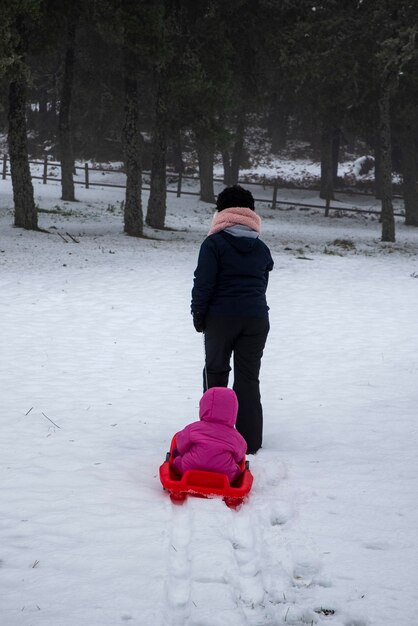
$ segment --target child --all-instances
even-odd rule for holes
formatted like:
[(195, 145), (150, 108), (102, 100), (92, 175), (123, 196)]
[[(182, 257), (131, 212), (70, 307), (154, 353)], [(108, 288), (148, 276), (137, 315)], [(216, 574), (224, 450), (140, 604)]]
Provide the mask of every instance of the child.
[(238, 406), (238, 402), (235, 392), (231, 389), (223, 387), (212, 387), (202, 395), (199, 406), (199, 414), (200, 420), (186, 426), (183, 430), (176, 434), (176, 448), (173, 452), (174, 459), (172, 464), (174, 469), (181, 475), (190, 469), (206, 470), (219, 472), (227, 475), (231, 484), (240, 475), (241, 471), (239, 464), (245, 456), (247, 445), (244, 439), (235, 428)]

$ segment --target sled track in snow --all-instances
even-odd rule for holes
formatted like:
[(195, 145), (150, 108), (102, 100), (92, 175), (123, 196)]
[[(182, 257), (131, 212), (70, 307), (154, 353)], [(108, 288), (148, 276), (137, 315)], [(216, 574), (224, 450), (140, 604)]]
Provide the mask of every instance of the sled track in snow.
[(251, 503), (244, 504), (238, 511), (230, 510), (220, 499), (208, 500), (189, 497), (183, 505), (172, 505), (172, 509), (168, 547), (166, 587), (166, 600), (164, 624), (170, 626), (251, 626), (273, 623), (269, 617), (265, 566), (273, 567), (274, 555), (264, 541), (263, 532), (264, 521), (260, 519), (260, 512), (263, 518), (266, 513), (265, 506), (259, 511), (255, 505), (260, 496), (253, 493)]
[(182, 506), (173, 506), (171, 531), (168, 548), (168, 562), (165, 624), (172, 626), (187, 626), (227, 624), (247, 624), (245, 616), (240, 606), (239, 565), (234, 556), (235, 550), (230, 538), (234, 512), (229, 510), (221, 500), (205, 500), (189, 498)]
[(328, 603), (332, 593), (332, 584), (321, 574), (322, 562), (312, 538), (306, 536), (302, 542), (299, 531), (292, 532), (293, 522), (298, 508), (297, 495), (291, 491), (285, 478), (286, 470), (282, 464), (266, 465), (266, 459), (256, 458), (252, 466), (255, 476), (255, 484), (249, 500), (239, 510), (231, 510), (219, 499), (208, 500), (189, 497), (182, 506), (170, 504), (171, 516), (167, 547), (167, 564), (163, 626), (285, 626), (292, 625), (367, 626), (367, 620), (351, 618)]

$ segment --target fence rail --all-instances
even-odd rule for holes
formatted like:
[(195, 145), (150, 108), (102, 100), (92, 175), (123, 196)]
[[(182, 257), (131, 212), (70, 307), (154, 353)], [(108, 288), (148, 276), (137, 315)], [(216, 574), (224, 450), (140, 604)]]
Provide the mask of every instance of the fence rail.
[[(298, 207), (308, 209), (324, 209), (327, 216), (329, 210), (380, 215), (380, 211), (372, 208), (346, 207), (331, 206), (331, 201), (327, 200), (325, 205), (305, 203), (297, 201), (286, 201), (278, 198), (280, 190), (287, 191), (291, 190), (302, 191), (319, 191), (319, 188), (295, 186), (285, 187), (276, 180), (270, 183), (266, 181), (253, 181), (239, 180), (238, 182), (247, 186), (256, 186), (266, 188), (272, 188), (272, 198), (254, 198), (255, 202), (271, 204), (271, 209), (276, 209), (278, 205)], [(84, 173), (83, 180), (74, 180), (74, 185), (81, 185), (88, 189), (93, 186), (125, 189), (126, 185), (117, 183), (97, 182), (91, 180), (90, 172), (97, 172), (119, 174), (125, 174), (124, 169), (117, 170), (109, 168), (91, 166), (86, 162), (84, 166), (76, 165), (74, 169), (75, 175), (79, 169)], [(171, 178), (176, 186), (175, 190), (166, 186), (166, 193), (174, 193), (179, 197), (186, 195), (200, 196), (200, 192), (184, 190), (183, 180), (192, 180), (199, 183), (199, 177), (171, 171), (167, 171), (167, 177)], [(48, 168), (61, 168), (61, 163), (49, 161), (46, 155), (43, 160), (29, 160), (29, 164), (41, 166), (42, 170), (42, 175), (31, 174), (32, 179), (39, 179), (46, 185), (48, 181), (61, 182), (61, 178), (48, 175)], [(346, 195), (374, 197), (371, 192), (363, 192), (352, 189), (346, 189), (339, 191)], [(5, 180), (10, 173), (8, 169), (8, 154), (3, 154), (2, 179)], [(225, 184), (222, 178), (214, 178), (213, 182)], [(404, 217), (404, 213), (394, 212), (395, 216)], [(150, 190), (150, 186), (143, 185), (142, 190)], [(151, 175), (150, 171), (142, 171), (145, 176)], [(403, 200), (403, 196), (395, 195), (392, 197)]]

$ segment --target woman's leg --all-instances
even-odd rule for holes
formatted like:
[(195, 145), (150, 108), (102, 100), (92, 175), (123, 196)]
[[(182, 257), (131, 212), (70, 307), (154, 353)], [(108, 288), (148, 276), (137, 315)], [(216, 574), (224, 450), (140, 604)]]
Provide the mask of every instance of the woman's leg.
[(203, 387), (204, 391), (212, 387), (228, 387), (229, 372), (231, 371), (230, 362), (236, 331), (236, 324), (233, 317), (216, 317), (208, 316), (206, 319), (206, 326), (204, 335), (205, 345), (205, 368), (203, 374)]
[(237, 429), (247, 441), (248, 452), (254, 453), (262, 446), (263, 416), (259, 385), (259, 375), (262, 357), (269, 329), (269, 321), (264, 319), (248, 318), (241, 328), (241, 332), (234, 342), (234, 389), (238, 398), (239, 405), (237, 421)]

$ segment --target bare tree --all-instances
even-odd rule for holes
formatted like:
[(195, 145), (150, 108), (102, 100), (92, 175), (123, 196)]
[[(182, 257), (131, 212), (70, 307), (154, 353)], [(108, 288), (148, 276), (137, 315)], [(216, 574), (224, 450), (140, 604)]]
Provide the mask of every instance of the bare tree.
[(14, 62), (11, 68), (12, 77), (9, 87), (8, 140), (11, 168), (11, 173), (15, 211), (15, 225), (30, 230), (38, 230), (37, 210), (35, 204), (28, 156), (26, 111), (27, 99), (27, 70), (25, 62), (26, 46), (26, 27), (24, 14), (18, 13), (11, 25), (15, 42), (15, 55)]
[(77, 0), (73, 0), (68, 6), (67, 19), (66, 45), (65, 49), (64, 64), (60, 102), (58, 127), (59, 129), (59, 149), (60, 147), (62, 198), (63, 200), (74, 201), (75, 197), (73, 176), (74, 166), (73, 141), (72, 135), (71, 116), (72, 97), (74, 77), (75, 49), (75, 45), (77, 26), (79, 19), (79, 6)]
[(124, 231), (131, 236), (141, 237), (143, 233), (142, 189), (142, 136), (139, 130), (138, 117), (139, 113), (138, 96), (138, 80), (136, 74), (135, 54), (127, 41), (124, 48), (124, 71), (125, 93), (125, 120), (123, 130), (123, 138), (125, 157), (126, 179), (126, 190), (124, 212)]

